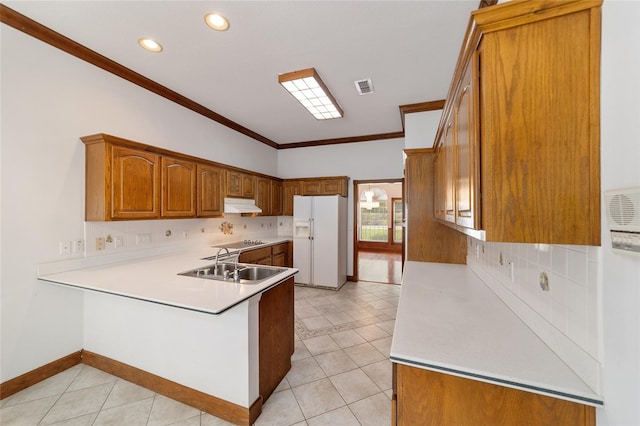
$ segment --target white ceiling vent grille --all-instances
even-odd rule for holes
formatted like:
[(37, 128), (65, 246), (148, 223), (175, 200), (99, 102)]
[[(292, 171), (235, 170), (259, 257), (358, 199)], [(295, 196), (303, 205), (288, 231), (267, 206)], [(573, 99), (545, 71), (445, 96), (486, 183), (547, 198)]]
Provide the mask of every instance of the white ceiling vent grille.
[(374, 90), (372, 82), (370, 78), (358, 80), (354, 81), (356, 88), (359, 95), (371, 94), (374, 93)]

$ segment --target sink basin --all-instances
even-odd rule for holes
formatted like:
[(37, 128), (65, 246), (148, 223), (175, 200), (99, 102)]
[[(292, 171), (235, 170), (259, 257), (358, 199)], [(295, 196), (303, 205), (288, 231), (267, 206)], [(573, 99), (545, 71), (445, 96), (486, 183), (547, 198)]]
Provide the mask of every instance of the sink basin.
[(215, 268), (215, 264), (179, 273), (178, 275), (229, 282), (233, 282), (243, 284), (256, 284), (269, 278), (286, 270), (286, 268), (240, 264), (237, 265), (238, 271), (238, 277), (234, 279), (234, 273), (235, 267), (234, 263), (220, 262)]
[(249, 266), (239, 271), (239, 275), (240, 279), (248, 280), (253, 281), (259, 281), (264, 280), (268, 278), (283, 271), (283, 268), (269, 268), (261, 266)]

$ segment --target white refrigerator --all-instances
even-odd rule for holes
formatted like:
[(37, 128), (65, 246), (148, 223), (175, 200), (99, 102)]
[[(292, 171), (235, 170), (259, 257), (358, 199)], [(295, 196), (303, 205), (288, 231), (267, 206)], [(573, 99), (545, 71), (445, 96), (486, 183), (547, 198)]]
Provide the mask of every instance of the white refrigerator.
[(347, 281), (347, 199), (338, 195), (330, 196), (303, 196), (295, 195), (294, 199), (293, 264), (299, 271), (295, 276), (295, 283), (300, 284), (334, 289), (338, 289)]

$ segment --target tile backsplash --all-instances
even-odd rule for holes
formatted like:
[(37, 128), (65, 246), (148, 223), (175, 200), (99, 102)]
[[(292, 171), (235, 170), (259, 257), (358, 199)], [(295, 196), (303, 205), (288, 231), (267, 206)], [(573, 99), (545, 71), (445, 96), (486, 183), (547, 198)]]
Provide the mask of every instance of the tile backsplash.
[[(244, 217), (239, 214), (228, 214), (223, 218), (123, 221), (103, 222), (85, 222), (85, 253), (87, 257), (147, 249), (171, 245), (214, 245), (246, 239), (257, 239), (279, 235), (290, 235), (291, 226), (286, 217)], [(104, 239), (104, 248), (102, 248), (99, 239)], [(231, 233), (228, 233), (230, 223), (232, 226)]]
[[(598, 370), (602, 360), (602, 313), (601, 304), (602, 272), (602, 258), (601, 247), (589, 246), (506, 243), (488, 243), (469, 237), (467, 245), (467, 262), (472, 269), (482, 273), (485, 282), (499, 294), (508, 305), (516, 305), (520, 308), (511, 307), (556, 352), (563, 352), (562, 348), (556, 349), (555, 344), (565, 348), (565, 361), (570, 365), (581, 364), (574, 369), (589, 384), (595, 388), (599, 387)], [(545, 278), (549, 288), (543, 290)], [(545, 340), (546, 335), (551, 337), (552, 342)]]

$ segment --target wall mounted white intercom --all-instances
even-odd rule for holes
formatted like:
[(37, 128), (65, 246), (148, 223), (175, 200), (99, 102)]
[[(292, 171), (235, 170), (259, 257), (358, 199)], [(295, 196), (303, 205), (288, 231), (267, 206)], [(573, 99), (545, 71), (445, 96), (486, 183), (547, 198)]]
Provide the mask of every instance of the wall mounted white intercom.
[(608, 223), (611, 234), (612, 245), (612, 249), (617, 252), (630, 253), (640, 255), (640, 187), (631, 188), (607, 191), (604, 194)]

